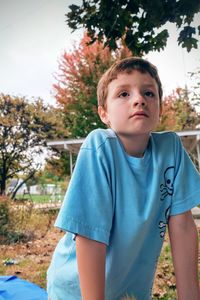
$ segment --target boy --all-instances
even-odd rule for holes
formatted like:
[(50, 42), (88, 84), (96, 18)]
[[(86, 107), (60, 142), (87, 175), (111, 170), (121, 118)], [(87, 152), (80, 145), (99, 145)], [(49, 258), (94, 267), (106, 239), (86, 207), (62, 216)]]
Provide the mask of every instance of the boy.
[(101, 119), (110, 128), (106, 130), (101, 129), (95, 130), (89, 134), (81, 148), (70, 184), (62, 207), (60, 211), (55, 225), (68, 232), (60, 241), (54, 253), (51, 265), (48, 271), (48, 292), (51, 300), (121, 300), (127, 296), (139, 300), (145, 300), (150, 299), (156, 265), (160, 252), (166, 228), (168, 225), (176, 276), (178, 296), (178, 300), (200, 300), (197, 270), (198, 253), (197, 232), (190, 210), (199, 203), (200, 183), (200, 177), (182, 146), (176, 134), (172, 133), (152, 133), (159, 121), (161, 114), (162, 86), (155, 67), (147, 61), (140, 58), (132, 57), (115, 63), (102, 77), (97, 87), (98, 101), (98, 112)]

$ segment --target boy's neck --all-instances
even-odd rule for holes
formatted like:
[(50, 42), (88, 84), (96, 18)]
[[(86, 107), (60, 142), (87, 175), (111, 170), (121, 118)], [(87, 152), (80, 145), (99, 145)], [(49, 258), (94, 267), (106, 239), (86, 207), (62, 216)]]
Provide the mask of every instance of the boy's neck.
[(118, 134), (118, 136), (123, 145), (125, 150), (128, 155), (140, 158), (143, 157), (144, 154), (146, 150), (149, 140), (150, 134), (148, 133), (149, 134), (135, 135), (124, 135)]

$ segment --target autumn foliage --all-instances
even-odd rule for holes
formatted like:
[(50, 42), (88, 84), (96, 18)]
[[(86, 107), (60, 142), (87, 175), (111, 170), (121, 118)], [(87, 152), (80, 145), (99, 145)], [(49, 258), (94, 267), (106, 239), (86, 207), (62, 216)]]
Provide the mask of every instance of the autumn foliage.
[(184, 89), (178, 88), (176, 90), (172, 92), (172, 94), (164, 98), (162, 109), (162, 115), (161, 122), (158, 128), (158, 130), (170, 130), (174, 131), (191, 130), (196, 128), (196, 127), (200, 122), (200, 117), (192, 103), (188, 98), (188, 91)]
[(103, 44), (97, 41), (90, 45), (90, 39), (86, 33), (77, 48), (75, 46), (72, 52), (64, 52), (59, 61), (59, 69), (56, 77), (57, 83), (53, 85), (56, 100), (63, 108), (66, 114), (66, 125), (72, 137), (84, 137), (92, 130), (97, 127), (101, 127), (103, 126), (97, 114), (97, 104), (96, 89), (98, 81), (101, 76), (117, 58), (123, 58), (131, 55), (128, 49), (123, 47), (119, 51), (111, 52), (108, 47), (104, 47)]

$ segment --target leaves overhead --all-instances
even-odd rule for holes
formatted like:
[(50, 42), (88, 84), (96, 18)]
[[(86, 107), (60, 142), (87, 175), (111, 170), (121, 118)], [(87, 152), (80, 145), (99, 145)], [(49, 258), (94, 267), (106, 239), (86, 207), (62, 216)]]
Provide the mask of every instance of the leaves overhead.
[(73, 31), (82, 28), (86, 29), (91, 38), (91, 42), (100, 41), (114, 50), (118, 48), (118, 41), (123, 40), (126, 45), (131, 51), (135, 55), (141, 56), (151, 51), (160, 50), (165, 48), (169, 34), (167, 29), (162, 28), (168, 22), (174, 23), (179, 31), (178, 44), (187, 49), (188, 53), (193, 48), (197, 48), (198, 38), (200, 34), (200, 26), (192, 26), (191, 24), (194, 18), (194, 15), (200, 11), (200, 0), (181, 0), (177, 1), (171, 0), (154, 0), (150, 1), (142, 0), (133, 1), (125, 0), (83, 0), (80, 6), (74, 4), (69, 6), (70, 12), (66, 14), (66, 20), (67, 24)]

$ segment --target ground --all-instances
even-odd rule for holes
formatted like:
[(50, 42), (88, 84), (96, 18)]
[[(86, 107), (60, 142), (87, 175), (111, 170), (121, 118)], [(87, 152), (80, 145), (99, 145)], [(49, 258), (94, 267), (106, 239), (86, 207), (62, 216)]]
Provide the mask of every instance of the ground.
[[(53, 251), (58, 241), (64, 233), (53, 227), (54, 218), (51, 218), (51, 224), (48, 224), (48, 230), (41, 230), (38, 227), (35, 233), (35, 238), (24, 243), (20, 242), (15, 244), (5, 245), (0, 245), (0, 275), (16, 275), (21, 278), (28, 280), (35, 283), (44, 288), (46, 287), (46, 271), (49, 265)], [(158, 266), (155, 283), (153, 291), (153, 299), (172, 300), (176, 299), (175, 289), (176, 291), (175, 279), (172, 265), (169, 242), (168, 241), (168, 236), (166, 236), (160, 260)], [(9, 263), (15, 263), (10, 265)]]
[[(24, 279), (28, 280), (37, 284), (44, 288), (46, 287), (46, 271), (50, 261), (53, 251), (58, 240), (62, 235), (62, 233), (52, 227), (52, 230), (48, 231), (44, 237), (36, 238), (35, 240), (29, 241), (25, 243), (19, 243), (8, 245), (0, 245), (0, 275), (16, 275)], [(7, 260), (8, 265), (6, 267), (5, 262)], [(13, 261), (14, 261), (14, 264), (8, 264)]]

